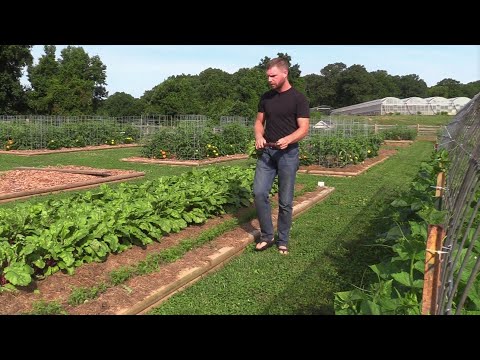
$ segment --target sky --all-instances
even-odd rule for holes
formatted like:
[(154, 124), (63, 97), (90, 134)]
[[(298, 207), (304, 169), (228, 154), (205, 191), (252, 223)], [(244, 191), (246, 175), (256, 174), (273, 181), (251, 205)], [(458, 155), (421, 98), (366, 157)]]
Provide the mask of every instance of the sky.
[[(116, 92), (124, 92), (138, 98), (170, 76), (185, 74), (196, 75), (208, 68), (220, 69), (232, 74), (241, 68), (250, 68), (257, 65), (265, 56), (273, 58), (279, 53), (287, 53), (292, 58), (292, 64), (299, 64), (302, 76), (310, 74), (320, 74), (320, 70), (329, 64), (340, 62), (349, 67), (356, 64), (365, 66), (367, 71), (385, 70), (391, 75), (402, 75), (417, 74), (429, 87), (446, 78), (451, 78), (465, 84), (474, 81), (480, 80), (480, 45), (71, 45), (83, 48), (90, 57), (98, 55), (106, 68), (108, 94), (112, 95)], [(40, 56), (44, 55), (43, 45), (35, 45), (31, 51), (36, 65)], [(57, 45), (56, 58), (60, 58), (61, 51), (67, 45)], [(25, 74), (22, 79), (22, 84), (29, 85)]]

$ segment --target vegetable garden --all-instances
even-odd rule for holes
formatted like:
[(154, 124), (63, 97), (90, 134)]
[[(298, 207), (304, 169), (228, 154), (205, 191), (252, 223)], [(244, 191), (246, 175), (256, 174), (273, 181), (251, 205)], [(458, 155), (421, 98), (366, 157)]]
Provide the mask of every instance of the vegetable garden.
[[(207, 219), (251, 204), (252, 167), (210, 167), (184, 172), (177, 176), (164, 177), (137, 184), (122, 184), (115, 187), (102, 186), (99, 191), (93, 191), (31, 204), (17, 204), (14, 217), (9, 209), (0, 207), (0, 262), (0, 289), (11, 289), (24, 286), (59, 271), (73, 273), (75, 268), (85, 263), (104, 261), (110, 253), (119, 253), (133, 246), (143, 246), (191, 225), (204, 223)], [(65, 121), (61, 123), (30, 121), (26, 117), (14, 123), (5, 120), (0, 121), (0, 134), (4, 142), (4, 147), (15, 144), (16, 149), (49, 147), (49, 141), (53, 140), (62, 147), (71, 147), (75, 139), (93, 134), (97, 144), (114, 139), (115, 144), (132, 140), (143, 146), (137, 150), (146, 157), (185, 159), (197, 159), (217, 157), (239, 153), (252, 153), (252, 129), (247, 120), (228, 119), (214, 126), (207, 118), (183, 119), (169, 119), (167, 124), (157, 121), (141, 127), (127, 121), (118, 123), (116, 118), (99, 123), (92, 119), (73, 121)], [(301, 142), (301, 162), (305, 165), (316, 164), (328, 167), (346, 167), (377, 155), (384, 137), (371, 131), (364, 125), (356, 126), (344, 122), (335, 124), (335, 131), (312, 128), (309, 137)]]

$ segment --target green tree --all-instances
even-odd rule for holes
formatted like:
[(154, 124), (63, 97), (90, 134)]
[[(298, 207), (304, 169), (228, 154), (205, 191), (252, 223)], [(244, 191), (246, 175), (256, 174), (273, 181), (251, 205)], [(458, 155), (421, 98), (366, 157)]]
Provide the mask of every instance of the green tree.
[(374, 80), (374, 84), (372, 98), (371, 100), (384, 98), (387, 97), (398, 97), (402, 94), (399, 87), (393, 76), (388, 74), (386, 70), (378, 70), (370, 73)]
[(375, 79), (366, 69), (363, 65), (353, 65), (341, 72), (338, 78), (337, 89), (337, 100), (336, 105), (340, 107), (347, 106), (372, 100), (375, 96), (375, 90), (374, 90), (376, 83)]
[(310, 74), (303, 77), (305, 84), (305, 94), (309, 100), (310, 107), (312, 107), (320, 105), (324, 105), (323, 100), (324, 96), (325, 80), (322, 76), (315, 74)]
[(23, 73), (23, 68), (31, 64), (33, 60), (31, 53), (32, 45), (0, 45), (0, 114), (16, 114), (28, 112), (27, 97), (25, 87), (21, 84), (20, 80)]
[(462, 96), (463, 90), (463, 83), (462, 85), (459, 81), (449, 78), (445, 78), (437, 83), (436, 86), (441, 86), (447, 89), (445, 98), (452, 98)]
[(98, 112), (106, 115), (115, 117), (132, 116), (139, 116), (144, 112), (145, 104), (143, 100), (135, 98), (131, 95), (124, 92), (116, 92), (107, 98), (103, 103), (99, 111)]
[[(47, 111), (51, 114), (66, 115), (94, 114), (108, 93), (105, 88), (106, 82), (106, 67), (97, 56), (90, 57), (82, 47), (68, 46), (61, 51), (61, 57), (56, 62), (56, 67), (52, 62), (55, 56), (55, 47), (45, 46), (45, 55), (39, 64), (29, 69), (29, 77), (33, 88), (29, 98), (39, 112)], [(47, 99), (41, 100), (45, 95)]]
[(320, 76), (324, 79), (321, 84), (322, 85), (319, 90), (321, 93), (320, 104), (316, 105), (328, 105), (334, 107), (339, 107), (339, 101), (337, 92), (339, 85), (339, 80), (341, 75), (347, 68), (346, 64), (339, 62), (337, 63), (329, 64), (320, 70)]
[(220, 117), (229, 113), (234, 103), (233, 98), (232, 75), (222, 70), (218, 69), (209, 68), (198, 74), (199, 87), (197, 90), (201, 102), (201, 106), (204, 114), (212, 118), (217, 123)]
[[(257, 67), (252, 68), (242, 68), (240, 69), (232, 75), (233, 91), (233, 98), (235, 101), (235, 105), (231, 108), (231, 113), (225, 115), (233, 115), (244, 116), (254, 118), (257, 113), (259, 100), (262, 94), (269, 90), (267, 79), (264, 70)], [(242, 112), (235, 112), (239, 110)]]
[(202, 104), (198, 90), (200, 86), (198, 76), (181, 74), (183, 75), (171, 76), (160, 84), (154, 87), (151, 91), (147, 91), (142, 98), (145, 100), (146, 104), (145, 112), (152, 114), (172, 115), (187, 114), (204, 114), (204, 110), (201, 105)]
[(420, 98), (428, 97), (428, 89), (427, 85), (424, 80), (420, 79), (419, 75), (413, 74), (401, 76), (394, 76), (396, 82), (398, 86), (400, 90), (399, 98), (417, 97), (422, 97)]
[(198, 91), (201, 99), (206, 102), (219, 98), (224, 99), (230, 98), (232, 96), (231, 75), (225, 71), (218, 69), (208, 68), (204, 70), (198, 75), (199, 85)]
[(429, 97), (443, 97), (448, 98), (448, 89), (446, 86), (436, 85), (427, 89), (428, 98)]
[(28, 99), (29, 105), (33, 112), (37, 114), (52, 114), (55, 101), (53, 94), (53, 84), (55, 79), (58, 75), (59, 69), (59, 65), (55, 58), (56, 46), (52, 45), (45, 45), (44, 50), (45, 54), (40, 57), (37, 65), (28, 67), (28, 78), (32, 87), (28, 92)]
[(480, 79), (479, 81), (471, 82), (464, 85), (463, 90), (462, 96), (473, 98), (476, 94), (480, 93)]

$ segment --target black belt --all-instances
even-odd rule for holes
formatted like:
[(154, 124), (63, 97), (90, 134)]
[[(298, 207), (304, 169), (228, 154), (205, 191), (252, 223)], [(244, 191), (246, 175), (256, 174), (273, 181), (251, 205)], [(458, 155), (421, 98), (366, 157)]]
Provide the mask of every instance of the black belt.
[(265, 147), (276, 149), (278, 149), (280, 148), (276, 145), (277, 144), (272, 142), (268, 142), (264, 144), (264, 148)]
[[(276, 143), (270, 142), (266, 142), (264, 145), (265, 148), (280, 149), (280, 148)], [(289, 144), (286, 149), (284, 149), (284, 150), (292, 148), (297, 147), (298, 147), (298, 143), (292, 143), (294, 144)]]

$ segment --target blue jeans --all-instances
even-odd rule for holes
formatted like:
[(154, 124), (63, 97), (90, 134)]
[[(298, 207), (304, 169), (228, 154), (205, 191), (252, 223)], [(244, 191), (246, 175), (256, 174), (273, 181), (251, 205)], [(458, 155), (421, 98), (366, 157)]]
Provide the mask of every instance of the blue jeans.
[(253, 189), (256, 210), (260, 225), (261, 235), (260, 241), (271, 241), (274, 237), (274, 230), (272, 220), (272, 214), (269, 196), (276, 175), (278, 175), (279, 192), (279, 212), (277, 225), (278, 235), (277, 246), (288, 246), (289, 236), (292, 220), (294, 189), (296, 177), (296, 173), (299, 167), (299, 150), (298, 146), (291, 146), (285, 150), (269, 148), (265, 148), (261, 156), (257, 161)]

